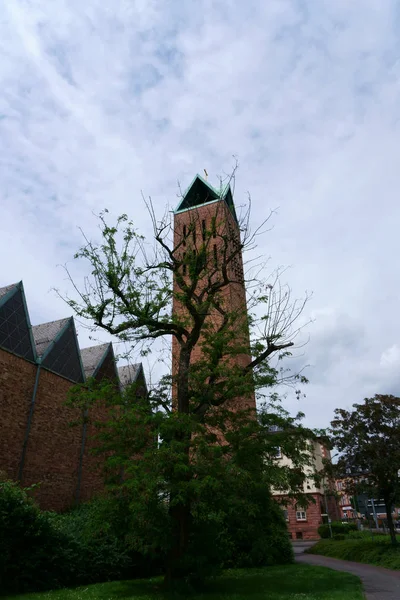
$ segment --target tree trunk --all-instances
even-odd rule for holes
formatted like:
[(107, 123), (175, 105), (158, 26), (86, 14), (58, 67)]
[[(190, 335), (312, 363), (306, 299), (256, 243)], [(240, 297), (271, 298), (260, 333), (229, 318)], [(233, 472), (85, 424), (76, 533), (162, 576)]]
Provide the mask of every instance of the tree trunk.
[(183, 566), (181, 562), (187, 550), (189, 541), (190, 521), (190, 506), (182, 504), (170, 508), (170, 515), (173, 520), (172, 546), (169, 552), (166, 563), (166, 569), (164, 579), (164, 587), (170, 589), (174, 581), (180, 579), (186, 574)]
[(385, 499), (385, 504), (387, 519), (388, 526), (391, 540), (391, 545), (396, 546), (398, 542), (397, 543), (396, 533), (392, 516), (392, 508), (393, 504), (392, 502)]

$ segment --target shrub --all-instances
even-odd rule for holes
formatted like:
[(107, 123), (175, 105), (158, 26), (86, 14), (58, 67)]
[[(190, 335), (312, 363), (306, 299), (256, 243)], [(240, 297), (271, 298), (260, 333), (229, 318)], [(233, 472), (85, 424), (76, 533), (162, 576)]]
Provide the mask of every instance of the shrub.
[[(338, 521), (331, 523), (332, 535), (339, 534), (345, 535), (353, 531), (357, 531), (357, 525), (354, 523), (343, 523)], [(324, 524), (319, 526), (318, 533), (322, 539), (326, 539), (330, 538), (330, 531), (329, 524)]]
[(400, 547), (394, 547), (390, 544), (390, 540), (387, 538), (361, 539), (346, 539), (342, 541), (321, 540), (314, 546), (306, 551), (309, 553), (322, 555), (352, 561), (375, 565), (392, 569), (400, 569)]
[(0, 482), (0, 590), (4, 593), (9, 592), (13, 593), (44, 590), (54, 588), (125, 578), (144, 577), (160, 570), (161, 559), (156, 560), (156, 556), (145, 556), (136, 550), (129, 539), (119, 507), (107, 499), (100, 499), (80, 506), (68, 513), (61, 515), (42, 511), (28, 495), (26, 491), (13, 482)]
[(53, 526), (52, 521), (47, 514), (42, 512), (23, 490), (14, 483), (5, 481), (0, 483), (0, 588), (2, 592), (22, 592), (35, 589), (42, 589), (72, 584), (75, 580), (77, 563), (81, 563), (80, 549), (73, 539), (63, 533)]
[(334, 534), (333, 536), (333, 540), (338, 541), (342, 541), (346, 539), (346, 536), (343, 534)]

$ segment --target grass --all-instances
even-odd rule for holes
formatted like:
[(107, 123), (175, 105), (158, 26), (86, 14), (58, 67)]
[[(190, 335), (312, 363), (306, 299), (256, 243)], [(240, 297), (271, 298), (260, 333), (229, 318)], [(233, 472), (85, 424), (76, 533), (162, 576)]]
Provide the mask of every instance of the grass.
[(360, 581), (357, 577), (346, 573), (338, 572), (325, 568), (306, 565), (291, 565), (279, 567), (271, 567), (262, 569), (234, 570), (227, 571), (221, 576), (212, 581), (202, 592), (178, 594), (162, 592), (160, 588), (161, 579), (155, 579), (111, 582), (76, 588), (6, 597), (13, 600), (185, 600), (189, 598), (195, 600), (360, 600), (364, 598)]
[(384, 567), (395, 570), (400, 570), (400, 546), (394, 547), (390, 544), (390, 540), (388, 536), (377, 536), (373, 539), (369, 536), (365, 536), (358, 539), (347, 539), (342, 541), (328, 540), (321, 540), (314, 546), (308, 550), (308, 553), (321, 555), (378, 566)]

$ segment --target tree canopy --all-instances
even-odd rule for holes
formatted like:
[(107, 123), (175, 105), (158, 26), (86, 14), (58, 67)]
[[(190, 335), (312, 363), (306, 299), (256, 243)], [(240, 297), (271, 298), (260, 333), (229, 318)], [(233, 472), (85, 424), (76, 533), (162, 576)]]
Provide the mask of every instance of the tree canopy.
[(333, 443), (340, 452), (340, 457), (335, 468), (338, 475), (345, 477), (348, 481), (347, 488), (352, 493), (363, 491), (384, 501), (386, 509), (388, 525), (391, 535), (392, 543), (396, 545), (396, 538), (392, 516), (392, 510), (396, 501), (400, 501), (400, 398), (390, 395), (381, 395), (377, 394), (373, 397), (365, 399), (363, 404), (353, 404), (353, 410), (335, 409), (335, 418), (331, 423), (330, 431)]

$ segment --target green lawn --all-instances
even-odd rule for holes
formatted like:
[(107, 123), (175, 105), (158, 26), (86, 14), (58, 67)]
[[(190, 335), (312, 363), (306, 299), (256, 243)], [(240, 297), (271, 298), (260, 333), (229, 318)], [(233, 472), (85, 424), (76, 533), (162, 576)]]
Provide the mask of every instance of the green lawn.
[(161, 579), (154, 579), (112, 582), (71, 589), (66, 589), (42, 593), (6, 597), (13, 600), (184, 600), (188, 598), (194, 600), (362, 600), (364, 597), (359, 579), (352, 575), (324, 568), (305, 565), (291, 565), (259, 569), (226, 571), (223, 576), (216, 578), (203, 592), (190, 594), (163, 593), (160, 588)]
[(366, 536), (361, 539), (347, 539), (342, 541), (328, 540), (321, 540), (314, 546), (308, 550), (308, 553), (322, 555), (340, 559), (359, 562), (384, 567), (395, 570), (400, 570), (400, 543), (398, 547), (391, 547), (389, 536), (377, 536), (372, 539)]

